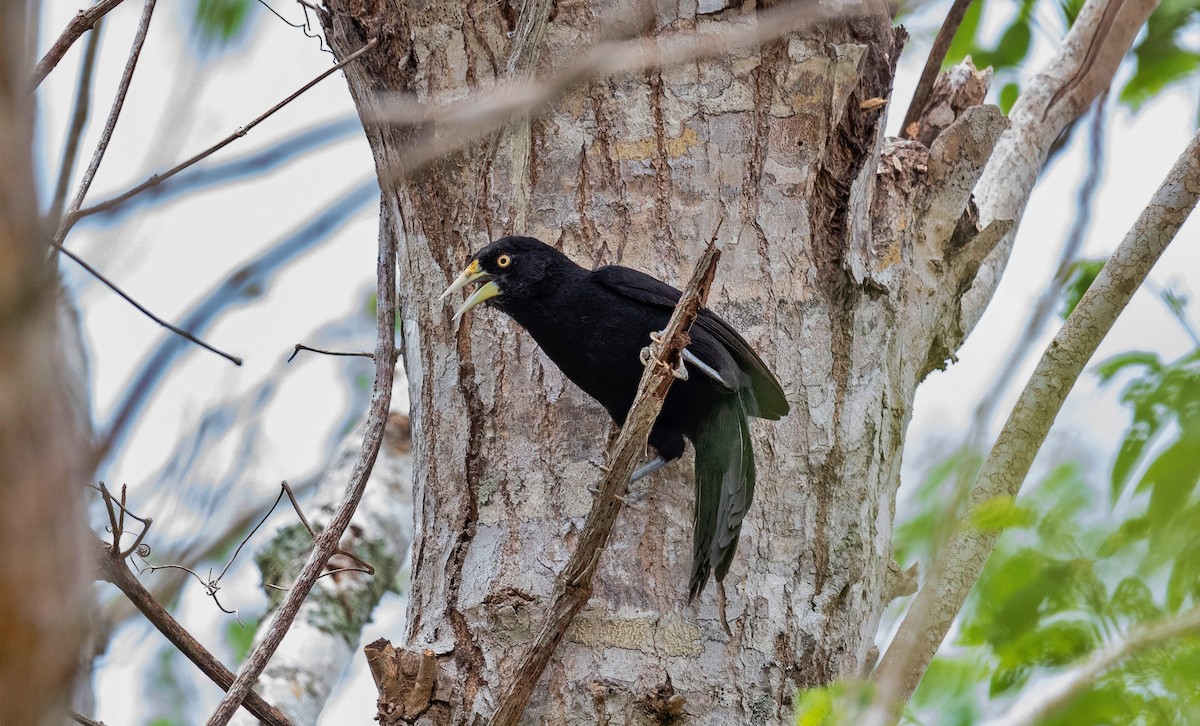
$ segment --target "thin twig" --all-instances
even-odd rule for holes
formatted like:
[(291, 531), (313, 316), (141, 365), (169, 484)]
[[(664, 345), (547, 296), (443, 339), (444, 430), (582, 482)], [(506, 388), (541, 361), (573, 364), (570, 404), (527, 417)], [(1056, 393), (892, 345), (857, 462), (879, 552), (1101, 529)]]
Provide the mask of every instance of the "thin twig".
[[(1066, 396), (1098, 346), (1200, 198), (1200, 186), (1194, 182), (1200, 175), (1200, 133), (1189, 144), (1149, 203), (1041, 357), (984, 464), (970, 498), (969, 511), (999, 497), (1015, 497)], [(994, 547), (999, 532), (972, 527), (967, 516), (958, 527), (936, 560), (875, 673), (877, 699), (866, 724), (892, 723), (925, 672)]]
[(296, 344), (292, 355), (286, 361), (290, 363), (301, 351), (308, 351), (330, 356), (374, 358), (374, 354), (366, 352), (348, 352), (330, 351), (311, 347), (300, 344)]
[(607, 472), (599, 485), (599, 492), (582, 530), (575, 551), (557, 579), (553, 595), (534, 639), (505, 683), (496, 711), (488, 723), (492, 726), (510, 726), (518, 722), (537, 683), (574, 618), (591, 597), (593, 577), (621, 508), (622, 497), (674, 378), (672, 372), (688, 342), (688, 332), (707, 296), (720, 254), (715, 247), (715, 233), (675, 308), (663, 335), (646, 363), (636, 397), (618, 437), (610, 449)]
[(37, 87), (57, 64), (77, 39), (85, 32), (93, 28), (102, 17), (120, 4), (124, 0), (102, 0), (93, 7), (79, 11), (33, 70), (33, 87)]
[(94, 71), (103, 21), (99, 20), (95, 22), (94, 32), (86, 39), (77, 83), (72, 117), (65, 141), (63, 154), (54, 195), (47, 217), (55, 223), (61, 219), (71, 178), (74, 171), (80, 144), (89, 114)]
[(149, 318), (170, 331), (232, 362), (238, 366), (242, 365), (242, 359), (225, 352), (209, 344), (190, 333), (162, 319), (147, 309), (101, 273), (77, 255), (58, 243), (51, 241), (49, 245), (70, 258), (82, 267), (94, 277), (112, 290)]
[(934, 41), (902, 124), (902, 134), (915, 138), (915, 134), (909, 134), (908, 129), (918, 121), (927, 103), (935, 81), (959, 27), (972, 0), (955, 0), (950, 9)]
[(71, 720), (84, 726), (107, 726), (102, 722), (96, 721), (76, 712), (71, 712), (70, 716)]
[(313, 551), (301, 573), (285, 597), (262, 639), (240, 668), (236, 680), (209, 720), (209, 726), (225, 726), (264, 669), (293, 622), (299, 609), (331, 556), (339, 549), (339, 543), (359, 503), (381, 445), (387, 420), (392, 391), (395, 355), (396, 263), (396, 240), (393, 234), (380, 233), (378, 243), (377, 274), (377, 334), (374, 358), (376, 371), (362, 448), (351, 474), (342, 504), (316, 541)]
[(1200, 629), (1200, 608), (1194, 608), (1169, 620), (1153, 625), (1136, 629), (1121, 641), (1094, 653), (1091, 658), (1074, 670), (1038, 688), (1031, 688), (1013, 705), (1005, 716), (988, 722), (985, 726), (1021, 726), (1041, 723), (1079, 696), (1106, 672), (1137, 652), (1161, 644), (1173, 638)]
[(76, 219), (76, 213), (80, 207), (92, 183), (110, 142), (132, 80), (133, 75), (146, 39), (156, 0), (145, 0), (141, 17), (112, 105), (99, 141), (74, 197), (61, 221), (53, 239), (54, 243), (62, 243)]
[[(228, 690), (234, 681), (234, 676), (173, 618), (171, 614), (146, 590), (128, 568), (124, 560), (110, 550), (99, 540), (92, 538), (102, 579), (116, 586), (148, 620), (157, 629), (170, 641), (172, 645), (190, 660), (211, 680), (223, 689)], [(292, 726), (286, 716), (255, 693), (251, 692), (245, 698), (244, 707), (259, 719), (273, 726)]]
[(76, 208), (71, 223), (85, 217), (112, 209), (124, 203), (131, 198), (151, 188), (213, 154), (238, 139), (245, 136), (248, 132), (297, 98), (325, 78), (334, 73), (375, 47), (378, 39), (371, 39), (362, 47), (335, 65), (319, 74), (296, 91), (247, 124), (215, 144), (164, 172), (156, 174), (137, 186), (117, 196), (83, 209)]

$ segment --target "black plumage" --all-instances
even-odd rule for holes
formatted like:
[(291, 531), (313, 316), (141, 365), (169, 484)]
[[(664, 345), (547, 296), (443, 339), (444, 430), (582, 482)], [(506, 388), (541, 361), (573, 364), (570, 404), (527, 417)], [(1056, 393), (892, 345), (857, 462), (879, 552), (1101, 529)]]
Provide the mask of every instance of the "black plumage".
[[(681, 293), (675, 288), (641, 272), (616, 265), (588, 271), (557, 250), (531, 237), (503, 237), (478, 252), (447, 294), (473, 282), (486, 282), (465, 301), (455, 317), (483, 302), (502, 310), (528, 331), (562, 373), (603, 406), (618, 425), (622, 425), (634, 398), (643, 367), (639, 352), (650, 343), (650, 333), (664, 329)], [(754, 495), (755, 467), (747, 416), (778, 420), (790, 409), (776, 377), (738, 333), (715, 313), (702, 308), (691, 331), (689, 352), (716, 372), (717, 378), (688, 362), (688, 379), (674, 382), (648, 440), (662, 459), (670, 461), (683, 455), (685, 437), (695, 448), (696, 496), (690, 598), (700, 593), (714, 569), (718, 581), (723, 580), (732, 562), (742, 523)]]

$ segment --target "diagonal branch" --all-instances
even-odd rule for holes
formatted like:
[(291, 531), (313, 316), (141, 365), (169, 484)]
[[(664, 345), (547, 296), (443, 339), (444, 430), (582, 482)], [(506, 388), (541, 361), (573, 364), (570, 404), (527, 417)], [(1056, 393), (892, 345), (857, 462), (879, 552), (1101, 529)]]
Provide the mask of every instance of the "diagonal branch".
[(634, 402), (608, 458), (608, 471), (600, 484), (600, 491), (582, 530), (577, 547), (559, 577), (537, 634), (518, 664), (504, 689), (499, 706), (489, 723), (493, 726), (510, 726), (517, 723), (539, 679), (575, 617), (591, 598), (593, 578), (620, 510), (622, 497), (673, 380), (672, 372), (688, 342), (688, 332), (707, 296), (720, 254), (716, 249), (714, 233), (662, 336), (644, 370)]
[(88, 31), (92, 29), (101, 18), (120, 4), (124, 0), (102, 0), (93, 7), (79, 11), (34, 69), (32, 86), (36, 88), (53, 69), (78, 38)]
[[(226, 668), (200, 643), (177, 622), (173, 617), (143, 586), (128, 568), (123, 557), (98, 539), (93, 538), (100, 578), (116, 586), (171, 643), (215, 683), (223, 689), (228, 690), (235, 680), (233, 674)], [(245, 700), (244, 707), (262, 721), (273, 726), (292, 726), (286, 716), (253, 692)]]
[(395, 363), (395, 333), (397, 240), (392, 234), (379, 234), (377, 268), (377, 336), (374, 357), (376, 370), (362, 448), (350, 476), (342, 503), (318, 539), (306, 565), (289, 591), (262, 639), (239, 670), (236, 680), (209, 720), (209, 726), (225, 726), (231, 718), (272, 656), (290, 627), (298, 611), (330, 557), (338, 550), (340, 541), (361, 499), (382, 441), (390, 404)]
[[(1149, 203), (1042, 356), (995, 443), (971, 493), (969, 506), (972, 510), (998, 497), (1015, 497), (1062, 404), (1091, 356), (1200, 198), (1200, 134), (1196, 134)], [(963, 520), (933, 564), (933, 568), (901, 624), (874, 677), (879, 687), (873, 724), (893, 719), (916, 687), (960, 609), (996, 543), (998, 532), (971, 527)]]
[(226, 359), (239, 366), (243, 363), (242, 359), (219, 349), (209, 344), (185, 330), (166, 321), (153, 313), (80, 257), (60, 244), (53, 241), (49, 243), (51, 247), (72, 259), (94, 277), (112, 290), (142, 313), (161, 326), (182, 337)]
[(78, 78), (71, 121), (64, 145), (63, 155), (55, 190), (47, 218), (56, 221), (60, 219), (65, 206), (69, 183), (74, 171), (78, 153), (90, 109), (92, 90), (92, 84), (101, 33), (102, 21), (97, 21), (94, 27), (95, 31), (86, 40)]

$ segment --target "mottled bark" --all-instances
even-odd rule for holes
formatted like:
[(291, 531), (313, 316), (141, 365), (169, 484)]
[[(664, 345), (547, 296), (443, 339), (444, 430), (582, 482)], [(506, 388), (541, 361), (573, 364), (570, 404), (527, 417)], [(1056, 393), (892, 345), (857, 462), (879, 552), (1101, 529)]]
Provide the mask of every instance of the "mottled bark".
[[(976, 109), (945, 132), (933, 148), (900, 141), (881, 167), (886, 104), (903, 35), (883, 12), (835, 23), (729, 56), (573, 88), (550, 109), (480, 145), (430, 165), (406, 183), (384, 187), (380, 233), (400, 237), (400, 304), (414, 428), (416, 532), (406, 650), (432, 652), (452, 688), (415, 718), (419, 723), (467, 723), (486, 715), (540, 617), (555, 576), (574, 547), (611, 428), (604, 411), (567, 381), (526, 335), (500, 314), (480, 309), (456, 328), (438, 296), (474, 248), (510, 232), (536, 235), (586, 265), (622, 263), (681, 286), (722, 215), (722, 262), (708, 304), (742, 331), (779, 375), (793, 408), (779, 423), (753, 422), (759, 484), (727, 586), (727, 635), (711, 586), (693, 606), (686, 605), (692, 506), (690, 455), (654, 477), (645, 503), (623, 511), (595, 583), (595, 591), (535, 692), (525, 717), (528, 723), (665, 723), (677, 717), (703, 723), (774, 723), (790, 719), (794, 690), (862, 671), (889, 588), (890, 540), (902, 442), (916, 384), (961, 344), (957, 299), (998, 237), (995, 227), (980, 235), (967, 208), (971, 189), (1004, 122), (996, 110)], [(605, 32), (608, 5), (559, 1), (546, 16), (541, 52), (530, 54), (507, 36), (538, 3), (328, 1), (327, 32), (340, 56), (377, 37), (380, 49), (346, 72), (361, 113), (371, 119), (377, 93), (405, 92), (430, 102), (463, 97), (472, 86), (514, 73), (510, 57), (536, 58), (533, 77), (545, 77)], [(757, 22), (753, 6), (664, 8), (641, 29), (652, 34)], [(406, 147), (431, 136), (366, 124), (381, 173), (402, 163)], [(513, 33), (534, 43), (539, 33)]]
[(0, 525), (0, 723), (36, 726), (65, 722), (85, 631), (85, 617), (88, 607), (84, 537), (87, 527), (80, 501), (87, 446), (87, 411), (82, 383), (84, 367), (72, 337), (78, 332), (61, 299), (37, 216), (31, 143), (33, 134), (32, 49), (26, 44), (30, 3), (16, 0), (0, 4), (0, 333)]

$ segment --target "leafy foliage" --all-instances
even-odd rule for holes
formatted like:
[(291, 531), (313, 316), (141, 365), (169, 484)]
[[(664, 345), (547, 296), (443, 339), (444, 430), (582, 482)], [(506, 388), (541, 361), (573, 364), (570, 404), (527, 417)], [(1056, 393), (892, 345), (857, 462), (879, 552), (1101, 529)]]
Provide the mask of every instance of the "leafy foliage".
[[(1005, 531), (960, 616), (956, 647), (951, 655), (938, 656), (912, 700), (906, 719), (912, 724), (937, 713), (936, 723), (970, 723), (988, 711), (1002, 710), (1004, 703), (1034, 678), (1068, 667), (1138, 628), (1173, 616), (1200, 603), (1200, 354), (1200, 349), (1170, 363), (1149, 352), (1128, 352), (1103, 361), (1092, 370), (1105, 385), (1127, 378), (1120, 397), (1130, 413), (1130, 425), (1114, 458), (1108, 487), (1086, 480), (1079, 464), (1061, 463), (1025, 497), (989, 502), (966, 515), (974, 526)], [(1065, 724), (1139, 723), (1148, 725), (1189, 723), (1200, 710), (1200, 637), (1188, 636), (1138, 654), (1109, 671), (1046, 723)], [(896, 531), (898, 539), (913, 535), (911, 524), (929, 516), (925, 511)], [(920, 537), (908, 545), (910, 552), (926, 548)], [(943, 463), (930, 478), (935, 481), (948, 464)], [(1110, 496), (1095, 496), (1106, 487)], [(1182, 304), (1171, 308), (1181, 316)]]
[[(970, 54), (978, 67), (992, 66), (996, 74), (1000, 106), (1006, 114), (1019, 94), (1018, 72), (1027, 65), (1034, 34), (1042, 29), (1040, 18), (1058, 17), (1066, 28), (1073, 24), (1084, 4), (1083, 0), (1004, 0), (1007, 20), (994, 45), (985, 45), (981, 20), (989, 3), (984, 0), (974, 0), (967, 12), (946, 58), (946, 65), (954, 65)], [(1144, 33), (1138, 39), (1132, 51), (1135, 68), (1120, 90), (1118, 97), (1122, 103), (1135, 110), (1164, 89), (1188, 78), (1200, 67), (1200, 53), (1195, 46), (1195, 28), (1200, 19), (1200, 0), (1164, 0), (1150, 17)]]

